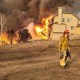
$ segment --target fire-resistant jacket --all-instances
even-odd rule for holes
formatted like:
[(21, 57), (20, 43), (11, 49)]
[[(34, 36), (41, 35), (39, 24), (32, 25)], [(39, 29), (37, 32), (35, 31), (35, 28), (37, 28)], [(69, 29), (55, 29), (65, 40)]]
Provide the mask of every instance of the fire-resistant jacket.
[(66, 50), (70, 48), (69, 47), (68, 38), (64, 36), (62, 36), (60, 37), (59, 46), (59, 51), (68, 51)]

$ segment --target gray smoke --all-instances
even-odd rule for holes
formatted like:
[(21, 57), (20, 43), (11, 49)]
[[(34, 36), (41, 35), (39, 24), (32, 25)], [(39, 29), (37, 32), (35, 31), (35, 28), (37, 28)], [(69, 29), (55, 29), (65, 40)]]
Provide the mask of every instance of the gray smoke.
[[(22, 23), (22, 25), (24, 21), (28, 18), (32, 18), (39, 19), (43, 17), (45, 17), (51, 14), (51, 13), (55, 14), (57, 10), (57, 8), (61, 6), (61, 7), (65, 6), (64, 7), (66, 6), (66, 9), (64, 10), (68, 10), (69, 12), (69, 10), (76, 13), (79, 13), (80, 5), (79, 7), (80, 0), (0, 0), (0, 12), (6, 14), (6, 16), (7, 16), (9, 20), (8, 21), (10, 21), (12, 23), (11, 26), (8, 25), (9, 27), (17, 25), (18, 28), (24, 27), (24, 25), (19, 26), (21, 25), (18, 24)], [(6, 23), (8, 24), (9, 22)], [(73, 9), (74, 7), (74, 11)]]
[(72, 6), (73, 0), (0, 0), (0, 11), (4, 13), (8, 13), (9, 15), (9, 11), (11, 14), (12, 11), (16, 9), (17, 10), (23, 11), (27, 11), (28, 12), (30, 17), (35, 17), (44, 16), (46, 12), (47, 15), (49, 10), (51, 12), (55, 12), (56, 9), (57, 11), (57, 7), (61, 6), (65, 6), (63, 5), (68, 6)]
[(80, 0), (76, 0), (74, 4), (74, 9), (73, 11), (76, 15), (77, 13), (77, 15), (80, 19)]
[(74, 1), (75, 0), (31, 0), (28, 5), (29, 9), (29, 11), (32, 11), (28, 13), (31, 14), (29, 13), (33, 14), (30, 16), (40, 18), (48, 16), (50, 13), (54, 13), (55, 15), (55, 11), (56, 12), (58, 7), (63, 6), (67, 6), (72, 7), (72, 5)]
[(64, 6), (63, 7), (63, 11), (67, 13), (68, 11), (68, 13), (72, 13), (76, 15), (76, 16), (80, 18), (80, 14), (79, 16), (80, 12), (80, 0), (74, 0), (74, 4), (73, 2), (72, 7), (66, 6), (68, 7)]
[(63, 6), (70, 6), (71, 7), (73, 3), (73, 0), (43, 0), (42, 2), (41, 0), (40, 9), (40, 16), (43, 16), (43, 18), (46, 14), (46, 16), (50, 14), (51, 13), (55, 13), (56, 12), (58, 7)]

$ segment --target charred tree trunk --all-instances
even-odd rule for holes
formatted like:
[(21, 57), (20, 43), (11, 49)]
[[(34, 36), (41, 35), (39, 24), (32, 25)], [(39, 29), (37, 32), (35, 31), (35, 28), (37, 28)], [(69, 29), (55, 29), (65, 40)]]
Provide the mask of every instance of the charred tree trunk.
[(11, 29), (7, 31), (8, 37), (10, 41), (11, 46), (13, 43), (13, 38), (15, 34), (15, 31), (12, 29)]

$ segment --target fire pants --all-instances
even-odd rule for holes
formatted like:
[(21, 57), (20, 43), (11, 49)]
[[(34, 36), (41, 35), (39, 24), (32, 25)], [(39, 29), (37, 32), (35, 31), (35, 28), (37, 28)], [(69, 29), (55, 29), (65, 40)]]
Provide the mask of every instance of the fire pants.
[(61, 58), (60, 59), (60, 66), (65, 67), (66, 63), (66, 51), (63, 51), (62, 53), (63, 57)]

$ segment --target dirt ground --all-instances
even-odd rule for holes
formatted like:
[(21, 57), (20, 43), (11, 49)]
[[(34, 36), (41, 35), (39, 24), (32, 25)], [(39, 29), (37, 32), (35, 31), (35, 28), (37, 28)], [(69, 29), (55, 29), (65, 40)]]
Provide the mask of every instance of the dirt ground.
[(72, 62), (69, 62), (69, 68), (67, 69), (65, 69), (61, 67), (60, 68), (58, 54), (57, 55), (58, 46), (58, 41), (46, 40), (38, 40), (36, 41), (32, 41), (27, 43), (14, 45), (5, 45), (0, 47), (0, 80), (80, 80), (80, 40), (72, 40), (70, 43), (70, 48), (72, 49), (70, 49), (72, 56)]

